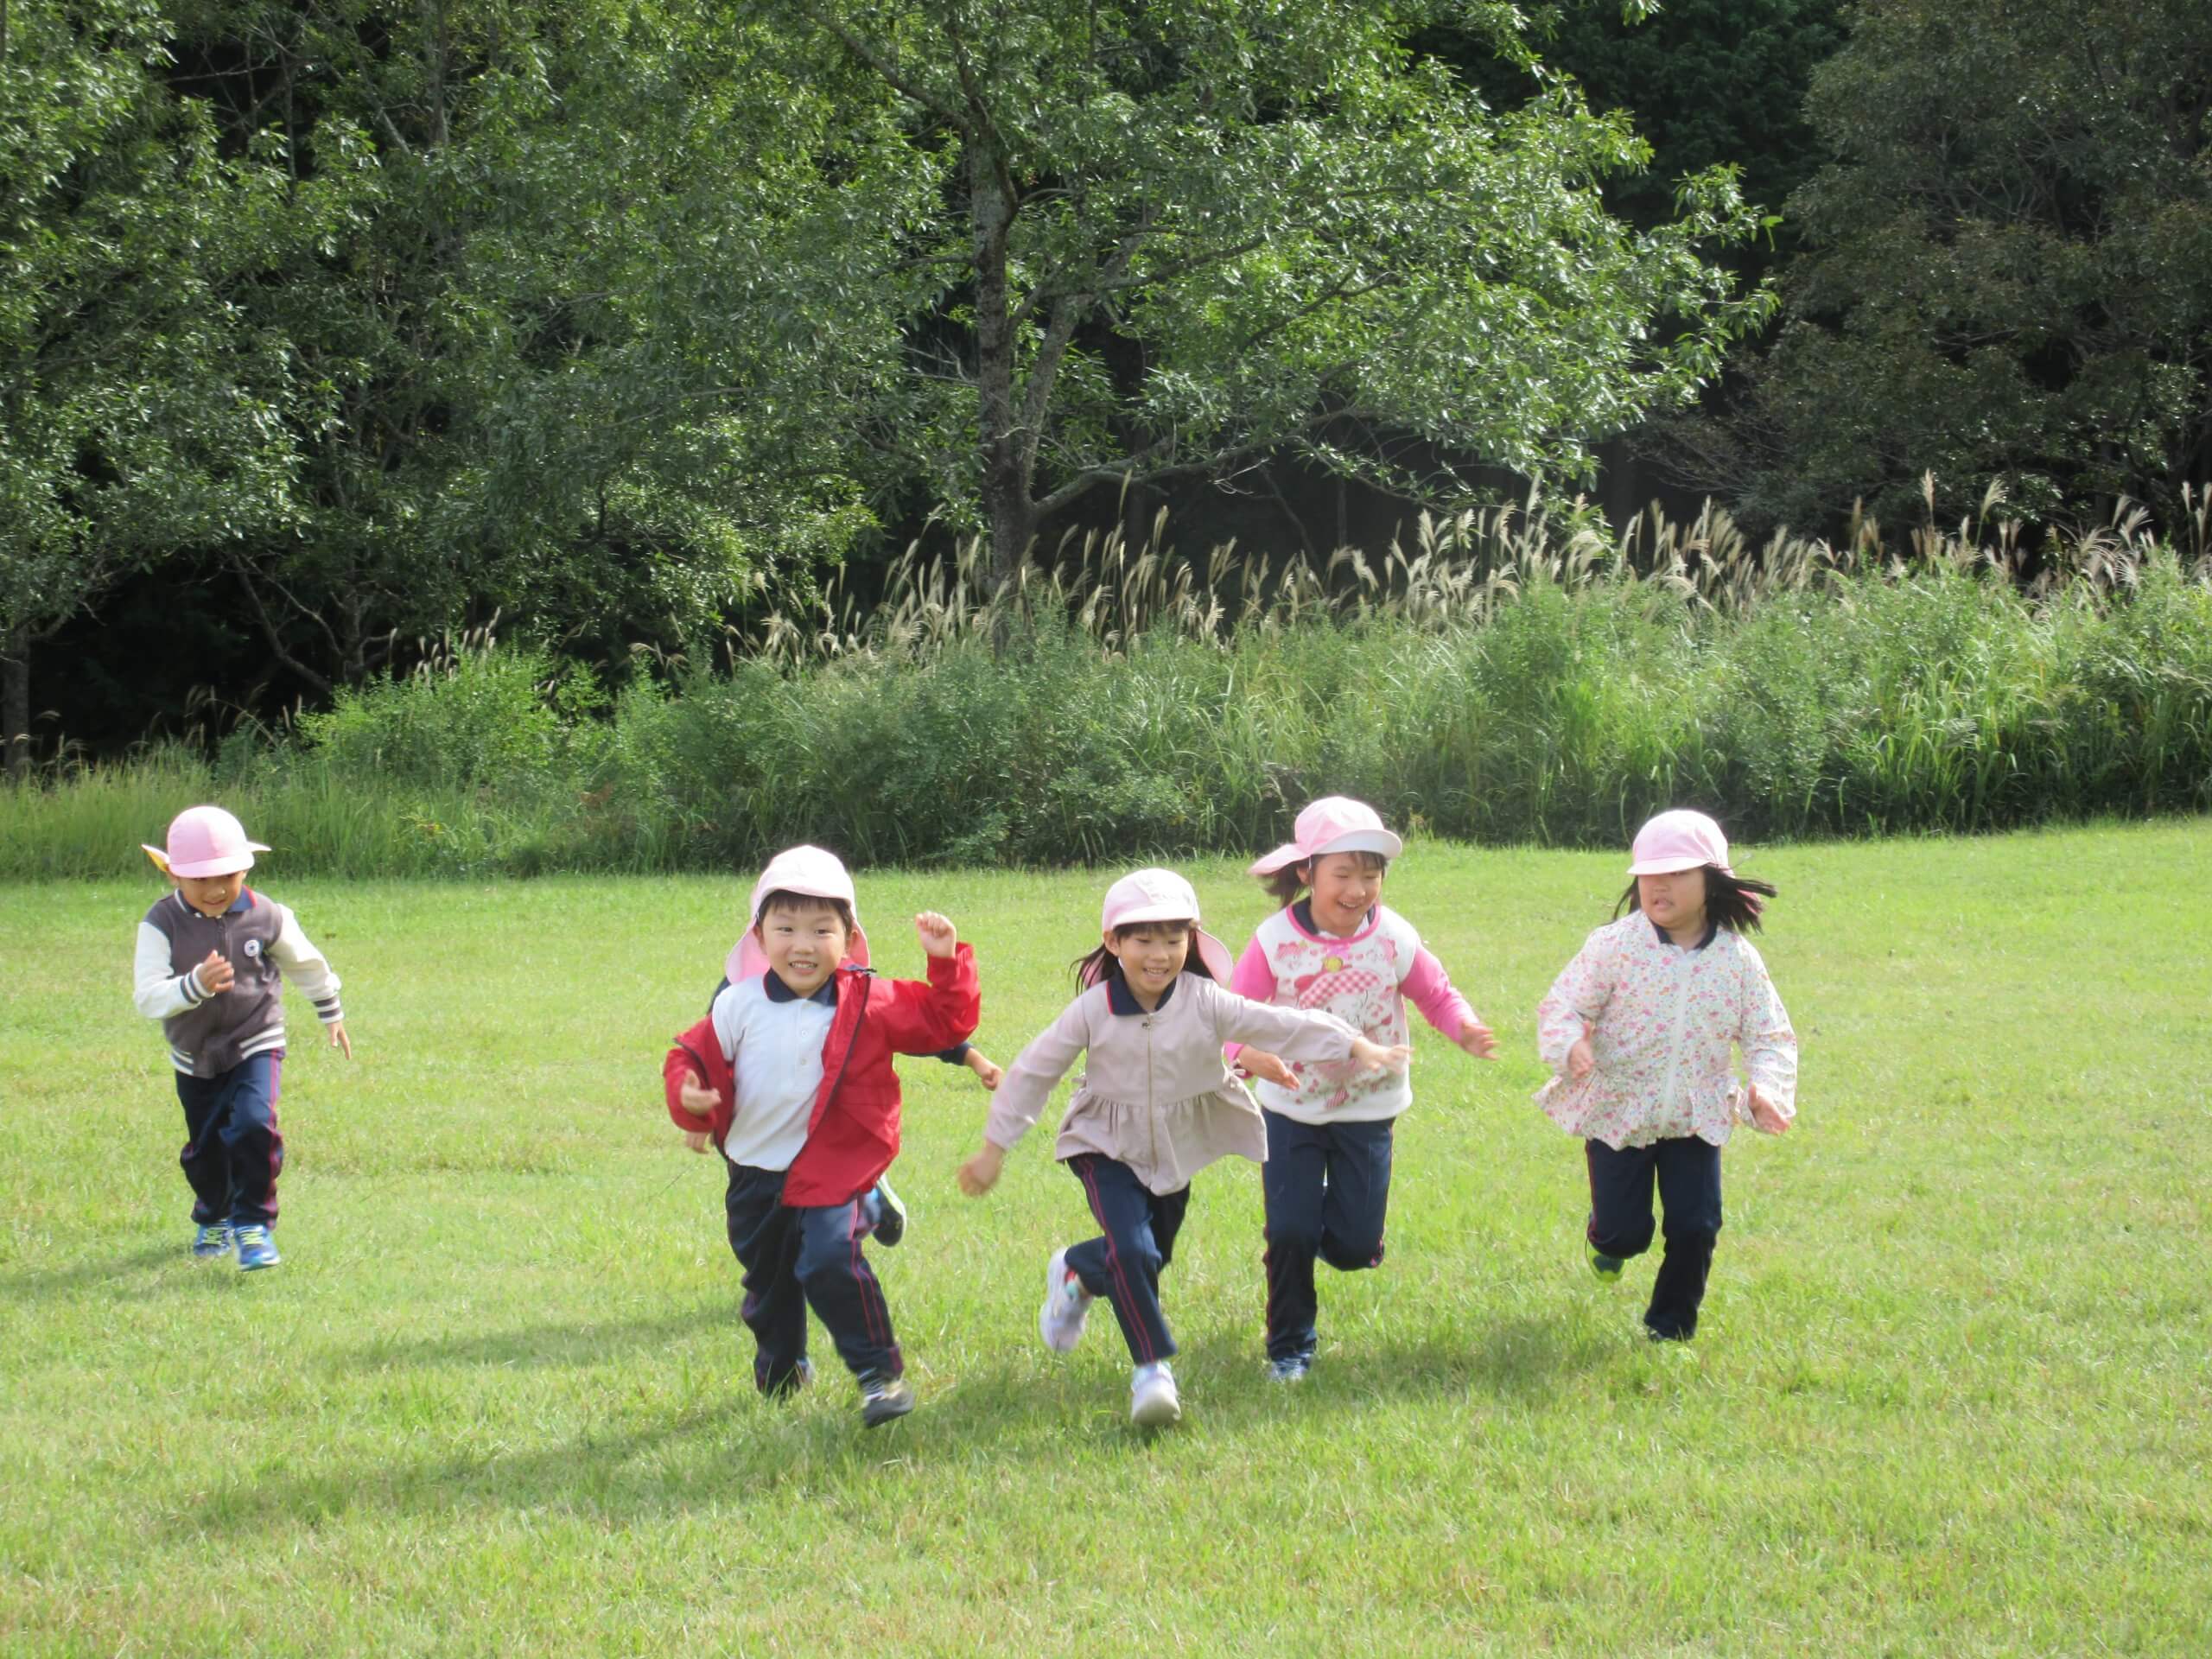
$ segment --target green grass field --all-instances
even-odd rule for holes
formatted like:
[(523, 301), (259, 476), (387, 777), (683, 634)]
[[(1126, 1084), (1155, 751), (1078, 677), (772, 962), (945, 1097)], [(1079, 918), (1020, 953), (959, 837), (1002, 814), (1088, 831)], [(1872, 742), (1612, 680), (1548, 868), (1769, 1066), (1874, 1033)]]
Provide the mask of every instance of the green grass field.
[[(743, 897), (740, 880), (557, 880), (487, 887), (287, 881), (280, 854), (262, 872), (345, 976), (355, 1062), (297, 1041), (285, 1074), (284, 1266), (261, 1275), (190, 1260), (178, 1111), (157, 1030), (129, 1006), (130, 936), (154, 879), (0, 890), (0, 1651), (9, 1655), (1065, 1653), (2202, 1654), (2212, 1643), (2212, 820), (2017, 836), (1759, 850), (1749, 868), (1783, 887), (1764, 946), (1803, 1042), (1800, 1128), (1731, 1146), (1724, 1231), (1699, 1341), (1656, 1349), (1635, 1336), (1649, 1262), (1607, 1290), (1580, 1263), (1581, 1160), (1535, 1109), (1534, 1003), (1621, 886), (1619, 856), (1414, 847), (1389, 886), (1504, 1041), (1487, 1067), (1422, 1033), (1382, 1270), (1324, 1277), (1321, 1361), (1294, 1390), (1262, 1376), (1259, 1180), (1241, 1164), (1203, 1175), (1166, 1289), (1187, 1417), (1154, 1439), (1126, 1426), (1126, 1359), (1103, 1310), (1075, 1356), (1045, 1353), (1033, 1325), (1044, 1256), (1084, 1230), (1079, 1190), (1033, 1135), (988, 1200), (959, 1198), (953, 1170), (979, 1135), (986, 1098), (963, 1070), (907, 1063), (906, 1244), (877, 1255), (922, 1406), (870, 1435), (819, 1332), (825, 1386), (786, 1406), (755, 1398), (714, 1162), (686, 1154), (658, 1101), (660, 1055), (705, 1003)], [(1008, 1059), (1070, 994), (1065, 964), (1093, 938), (1100, 874), (864, 875), (862, 906), (881, 966), (917, 971), (907, 912), (944, 908), (978, 945), (988, 1052)], [(1257, 887), (1224, 862), (1185, 865), (1235, 949), (1264, 908)]]

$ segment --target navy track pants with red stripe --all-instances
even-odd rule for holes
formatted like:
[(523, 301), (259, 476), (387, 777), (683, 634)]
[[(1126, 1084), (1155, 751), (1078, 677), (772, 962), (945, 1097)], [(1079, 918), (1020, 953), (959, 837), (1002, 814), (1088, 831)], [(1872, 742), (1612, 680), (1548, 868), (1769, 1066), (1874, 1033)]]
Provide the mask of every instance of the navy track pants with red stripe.
[(741, 1317), (756, 1338), (755, 1382), (763, 1393), (774, 1393), (791, 1384), (807, 1349), (806, 1311), (810, 1306), (827, 1330), (840, 1357), (856, 1378), (892, 1377), (903, 1373), (903, 1362), (880, 1287), (861, 1248), (872, 1226), (859, 1198), (830, 1206), (787, 1206), (781, 1202), (785, 1173), (730, 1164), (726, 1199), (727, 1230), (733, 1251), (744, 1268)]
[(1109, 1299), (1134, 1362), (1141, 1364), (1165, 1359), (1178, 1351), (1159, 1303), (1159, 1276), (1171, 1261), (1174, 1242), (1183, 1223), (1191, 1192), (1188, 1185), (1170, 1194), (1153, 1194), (1124, 1163), (1101, 1155), (1084, 1154), (1065, 1160), (1081, 1183), (1103, 1235), (1068, 1248), (1065, 1260), (1091, 1294)]

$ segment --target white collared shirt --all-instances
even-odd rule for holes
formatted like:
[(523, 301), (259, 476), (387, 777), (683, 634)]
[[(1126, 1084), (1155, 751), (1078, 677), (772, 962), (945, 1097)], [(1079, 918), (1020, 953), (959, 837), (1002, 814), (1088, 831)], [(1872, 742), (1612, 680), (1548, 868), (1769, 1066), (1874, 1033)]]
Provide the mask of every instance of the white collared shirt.
[(730, 1163), (766, 1170), (787, 1170), (805, 1142), (812, 1109), (823, 1081), (823, 1050), (836, 1016), (834, 977), (822, 993), (828, 1000), (795, 996), (769, 973), (732, 983), (717, 995), (710, 1016), (725, 1058), (733, 1063), (735, 1113), (722, 1148)]

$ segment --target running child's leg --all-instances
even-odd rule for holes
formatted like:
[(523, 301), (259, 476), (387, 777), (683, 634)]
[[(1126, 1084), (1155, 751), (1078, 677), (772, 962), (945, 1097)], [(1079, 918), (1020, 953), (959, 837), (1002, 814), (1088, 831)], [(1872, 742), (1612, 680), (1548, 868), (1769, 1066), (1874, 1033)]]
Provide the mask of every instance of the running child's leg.
[(1383, 1239), (1394, 1147), (1394, 1120), (1333, 1124), (1327, 1131), (1327, 1179), (1322, 1211), (1321, 1258), (1339, 1271), (1352, 1271), (1378, 1267), (1384, 1256)]
[(235, 1224), (273, 1226), (277, 1219), (276, 1183), (283, 1164), (283, 1142), (275, 1110), (281, 1088), (282, 1050), (249, 1057), (218, 1080), (223, 1100), (216, 1119), (216, 1132), (227, 1162), (231, 1218)]
[(733, 1251), (743, 1268), (746, 1294), (740, 1313), (756, 1341), (755, 1385), (763, 1394), (774, 1395), (799, 1383), (806, 1351), (805, 1300), (796, 1273), (798, 1238), (794, 1213), (780, 1204), (785, 1173), (729, 1164), (726, 1200), (727, 1230)]
[(1188, 1204), (1188, 1187), (1160, 1198), (1151, 1193), (1125, 1164), (1101, 1155), (1085, 1154), (1066, 1160), (1082, 1184), (1103, 1235), (1067, 1249), (1065, 1262), (1092, 1294), (1109, 1299), (1135, 1363), (1146, 1366), (1167, 1358), (1178, 1351), (1159, 1304), (1158, 1281)]
[(842, 1362), (861, 1382), (893, 1380), (903, 1374), (903, 1360), (881, 1288), (861, 1249), (870, 1224), (861, 1198), (840, 1205), (794, 1208), (798, 1240), (796, 1275), (808, 1302), (829, 1332)]
[(1617, 1263), (1641, 1254), (1649, 1248), (1654, 1233), (1653, 1195), (1656, 1147), (1649, 1147), (1614, 1149), (1592, 1138), (1585, 1143), (1592, 1205), (1585, 1233), (1591, 1249)]
[(1721, 1149), (1695, 1136), (1662, 1141), (1656, 1148), (1657, 1184), (1663, 1211), (1664, 1251), (1644, 1321), (1652, 1336), (1685, 1340), (1694, 1335), (1719, 1231), (1721, 1227)]
[(1270, 1361), (1310, 1357), (1317, 1344), (1314, 1262), (1323, 1244), (1328, 1162), (1326, 1129), (1262, 1109), (1268, 1155), (1262, 1171), (1265, 1224), (1264, 1265), (1267, 1285), (1267, 1354)]
[(179, 1071), (176, 1075), (176, 1090), (185, 1116), (188, 1137), (179, 1156), (179, 1164), (194, 1195), (192, 1219), (201, 1226), (227, 1225), (231, 1212), (231, 1186), (228, 1155), (220, 1136), (221, 1109), (225, 1103), (224, 1078), (198, 1078)]

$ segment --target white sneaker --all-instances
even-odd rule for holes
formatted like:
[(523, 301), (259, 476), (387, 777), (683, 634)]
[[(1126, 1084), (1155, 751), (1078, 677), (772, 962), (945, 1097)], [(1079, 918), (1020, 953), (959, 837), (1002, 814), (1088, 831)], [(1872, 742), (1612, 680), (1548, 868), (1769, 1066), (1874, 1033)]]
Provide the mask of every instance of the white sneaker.
[(1136, 1367), (1133, 1374), (1131, 1416), (1134, 1425), (1152, 1428), (1178, 1422), (1180, 1414), (1177, 1388), (1168, 1363), (1163, 1361)]
[(1054, 1251), (1048, 1263), (1047, 1291), (1038, 1318), (1040, 1335), (1047, 1348), (1058, 1352), (1072, 1351), (1083, 1334), (1093, 1297), (1084, 1287), (1078, 1276), (1066, 1265), (1065, 1248)]

